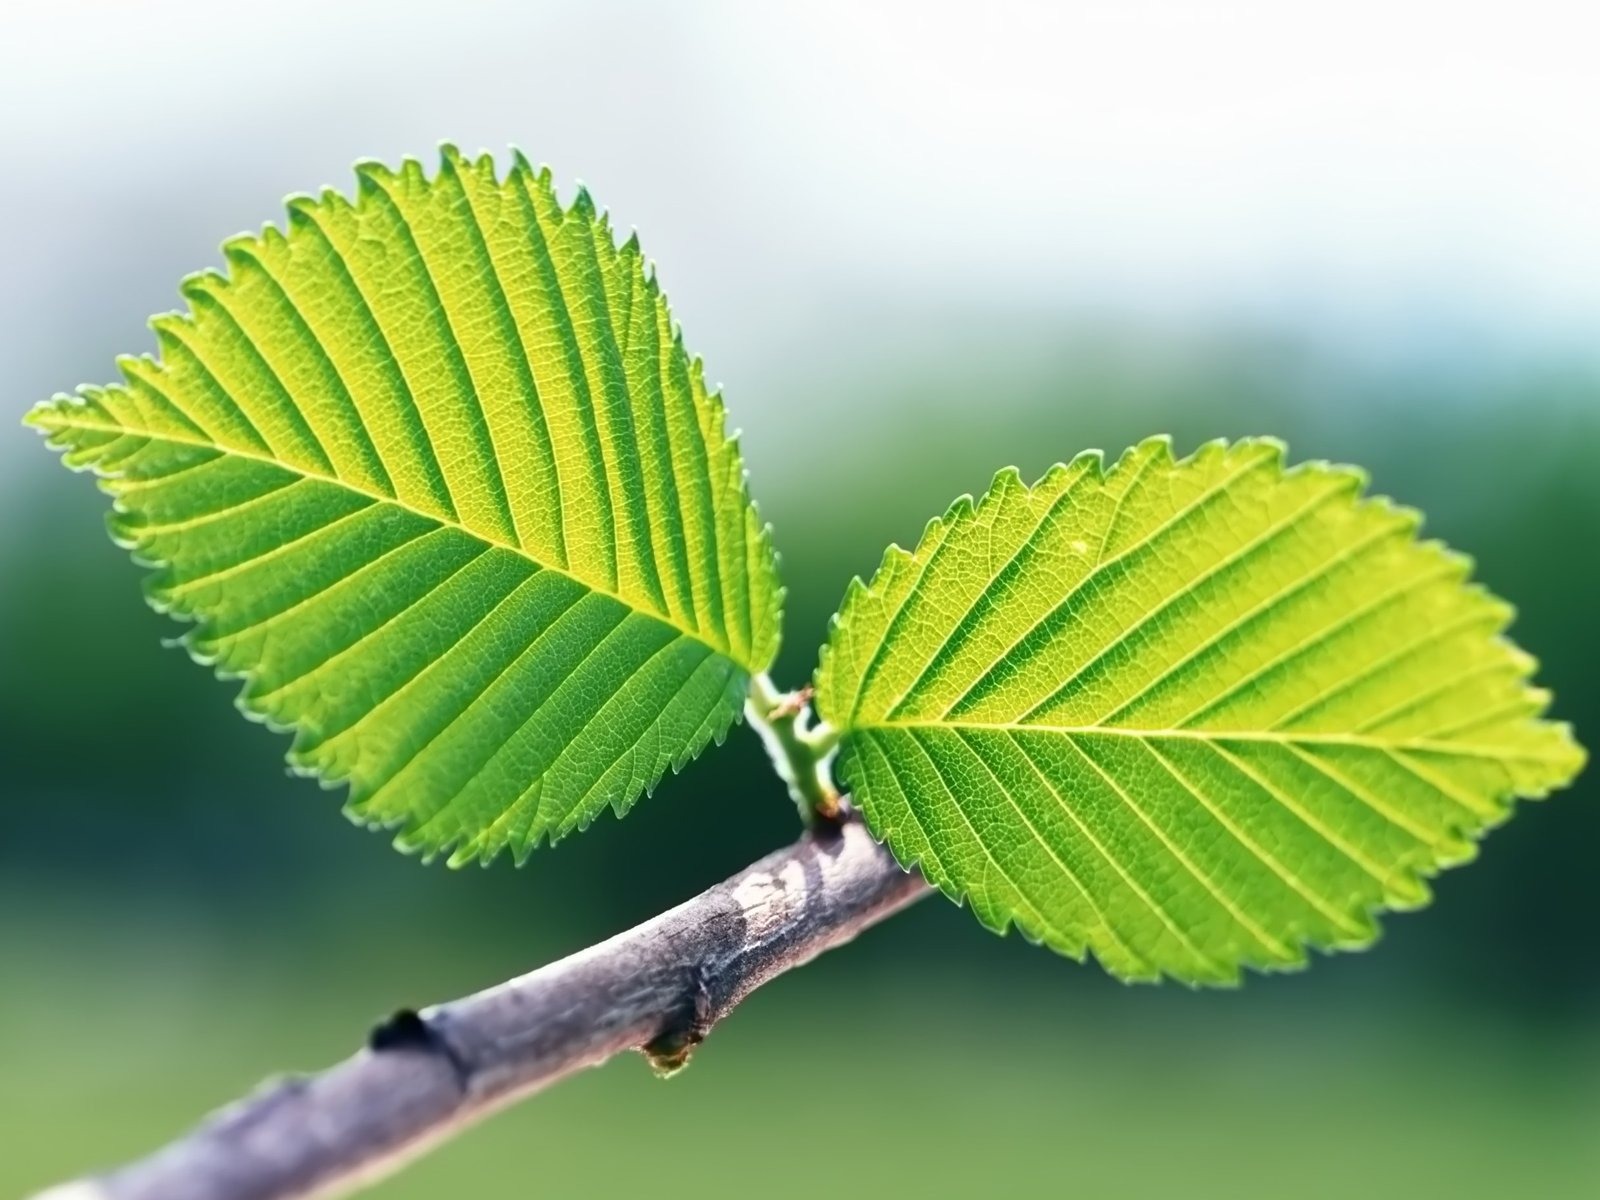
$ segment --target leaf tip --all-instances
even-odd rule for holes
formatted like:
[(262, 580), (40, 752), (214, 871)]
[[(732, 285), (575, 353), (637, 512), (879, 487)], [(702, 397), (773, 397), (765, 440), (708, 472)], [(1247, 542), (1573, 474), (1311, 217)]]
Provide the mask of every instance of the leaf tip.
[(1558, 786), (1565, 787), (1575, 782), (1588, 766), (1590, 758), (1589, 751), (1579, 739), (1573, 726), (1568, 721), (1550, 722), (1558, 743), (1557, 771), (1564, 777)]
[(57, 431), (63, 421), (64, 411), (68, 406), (83, 403), (76, 398), (65, 393), (57, 393), (49, 399), (36, 402), (21, 417), (21, 425), (27, 428), (31, 428), (46, 436)]

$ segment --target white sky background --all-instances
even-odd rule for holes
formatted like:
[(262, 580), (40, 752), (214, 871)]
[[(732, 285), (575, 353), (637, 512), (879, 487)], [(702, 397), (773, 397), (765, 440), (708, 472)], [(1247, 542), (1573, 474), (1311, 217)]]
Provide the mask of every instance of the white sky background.
[[(796, 345), (818, 345), (818, 394), (836, 365), (908, 353), (964, 313), (1110, 311), (1158, 321), (1279, 323), (1365, 348), (1408, 345), (1443, 324), (1492, 344), (1539, 351), (1600, 345), (1600, 3), (1358, 3), (846, 4), (377, 3), (287, 0), (266, 4), (21, 1), (0, 6), (0, 263), (5, 414), (80, 380), (109, 378), (114, 353), (150, 347), (144, 317), (175, 305), (177, 279), (216, 260), (221, 238), (278, 216), (280, 196), (330, 182), (348, 190), (356, 157), (432, 156), (441, 137), (473, 150), (519, 144), (567, 185), (581, 177), (624, 228), (637, 226), (696, 348), (735, 395), (750, 436), (772, 437), (785, 418), (746, 397), (807, 391), (793, 376)], [(49, 459), (0, 436), (0, 469)]]

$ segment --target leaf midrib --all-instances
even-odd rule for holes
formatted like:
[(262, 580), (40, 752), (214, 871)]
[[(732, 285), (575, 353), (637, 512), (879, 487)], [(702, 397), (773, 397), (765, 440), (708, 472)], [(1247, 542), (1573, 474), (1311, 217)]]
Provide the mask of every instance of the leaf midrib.
[(1559, 756), (1503, 747), (1481, 746), (1428, 738), (1388, 739), (1353, 733), (1321, 732), (1292, 733), (1264, 730), (1198, 730), (1186, 728), (1141, 728), (1092, 725), (1062, 725), (1049, 723), (934, 719), (930, 720), (885, 720), (852, 724), (841, 732), (846, 736), (875, 730), (928, 729), (1049, 733), (1072, 737), (1105, 735), (1146, 741), (1185, 740), (1205, 742), (1254, 742), (1290, 746), (1340, 746), (1381, 751), (1387, 753), (1405, 752), (1446, 754), (1503, 761), (1556, 762)]
[(333, 485), (458, 531), (489, 546), (510, 552), (546, 571), (566, 577), (595, 593), (612, 599), (631, 610), (660, 621), (684, 636), (698, 642), (747, 671), (754, 669), (734, 656), (731, 646), (721, 646), (705, 637), (701, 631), (685, 626), (668, 615), (642, 605), (567, 568), (545, 563), (524, 548), (470, 527), (457, 519), (420, 509), (393, 495), (371, 489), (341, 478), (277, 459), (270, 455), (241, 449), (212, 440), (193, 438), (127, 424), (89, 421), (63, 415), (57, 410), (48, 410), (37, 419), (43, 429), (76, 429), (141, 437), (174, 445), (213, 450), (226, 455), (263, 464), (296, 474), (303, 478)]

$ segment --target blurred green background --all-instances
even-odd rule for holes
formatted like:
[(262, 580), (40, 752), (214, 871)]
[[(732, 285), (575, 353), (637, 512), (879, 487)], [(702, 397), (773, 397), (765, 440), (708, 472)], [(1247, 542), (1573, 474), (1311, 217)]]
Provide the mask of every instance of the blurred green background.
[[(1516, 632), (1585, 741), (1600, 739), (1600, 182), (1588, 6), (1532, 5), (1513, 22), (1439, 4), (1269, 5), (957, 6), (284, 3), (269, 8), (191, 3), (14, 5), (0, 15), (0, 210), (6, 421), (55, 390), (112, 377), (114, 354), (151, 348), (143, 317), (174, 305), (179, 276), (215, 262), (222, 237), (276, 216), (282, 193), (348, 182), (353, 159), (517, 143), (640, 230), (687, 330), (742, 426), (756, 495), (776, 527), (790, 598), (779, 683), (801, 682), (845, 582), (1007, 462), (1032, 475), (1080, 450), (1170, 431), (1185, 452), (1208, 436), (1277, 433), (1296, 456), (1354, 461), (1479, 563), (1479, 577), (1520, 607)], [(1391, 920), (1378, 948), (1220, 994), (1124, 987), (930, 901), (748, 1001), (679, 1078), (660, 1084), (631, 1056), (501, 1115), (375, 1191), (377, 1196), (795, 1195), (1600, 1196), (1600, 772), (1492, 835), (1476, 864), (1440, 879), (1432, 909)], [(273, 1071), (318, 1067), (347, 1052), (375, 1017), (484, 986), (644, 919), (795, 835), (793, 812), (742, 729), (620, 823), (608, 820), (517, 871), (426, 868), (338, 818), (336, 798), (284, 774), (281, 741), (231, 711), (230, 690), (160, 643), (175, 630), (139, 602), (138, 574), (103, 534), (101, 497), (12, 425), (0, 448), (0, 974), (0, 1196), (147, 1150)]]

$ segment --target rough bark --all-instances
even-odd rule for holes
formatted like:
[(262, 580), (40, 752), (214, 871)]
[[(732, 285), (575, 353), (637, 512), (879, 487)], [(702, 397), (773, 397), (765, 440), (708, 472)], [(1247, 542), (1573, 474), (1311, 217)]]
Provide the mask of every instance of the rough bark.
[(595, 946), (487, 990), (418, 1012), (402, 1011), (372, 1031), (363, 1050), (318, 1075), (271, 1081), (147, 1158), (44, 1193), (38, 1200), (281, 1200), (342, 1195), (380, 1178), (471, 1123), (568, 1075), (630, 1049), (641, 1049), (662, 1069), (676, 1066), (755, 987), (837, 945), (928, 893), (920, 876), (905, 873), (852, 816), (766, 858), (673, 910)]

